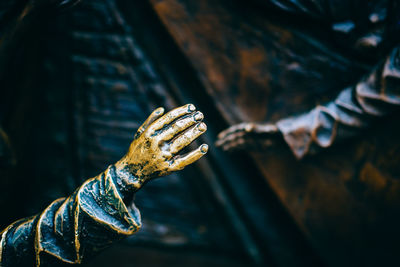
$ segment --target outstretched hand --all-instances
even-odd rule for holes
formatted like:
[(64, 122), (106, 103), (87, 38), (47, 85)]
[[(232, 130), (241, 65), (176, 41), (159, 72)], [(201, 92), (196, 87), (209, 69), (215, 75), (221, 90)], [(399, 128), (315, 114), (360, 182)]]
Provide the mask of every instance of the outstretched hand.
[(241, 124), (234, 125), (219, 133), (216, 143), (217, 146), (222, 148), (224, 151), (228, 151), (242, 149), (259, 150), (268, 148), (282, 143), (283, 139), (281, 134), (279, 130), (276, 125), (267, 123), (239, 123)]
[(127, 154), (116, 164), (117, 168), (126, 170), (140, 180), (142, 184), (150, 179), (166, 175), (179, 170), (201, 158), (208, 150), (208, 145), (204, 144), (192, 151), (184, 155), (179, 154), (181, 151), (207, 130), (206, 124), (202, 122), (203, 118), (203, 114), (195, 109), (194, 105), (189, 104), (170, 111), (164, 115), (164, 108), (157, 108), (148, 118), (138, 130), (131, 145)]

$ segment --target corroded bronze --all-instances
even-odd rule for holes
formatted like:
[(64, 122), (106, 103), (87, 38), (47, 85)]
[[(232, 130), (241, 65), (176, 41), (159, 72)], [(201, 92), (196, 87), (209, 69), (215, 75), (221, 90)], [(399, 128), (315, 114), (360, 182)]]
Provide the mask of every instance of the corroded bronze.
[[(207, 143), (217, 142), (226, 150), (245, 148), (235, 154), (212, 148), (209, 156), (194, 166), (148, 185), (135, 201), (144, 216), (142, 230), (94, 259), (93, 266), (169, 266), (219, 266), (395, 266), (398, 261), (400, 230), (400, 152), (398, 113), (398, 50), (400, 31), (399, 0), (255, 0), (249, 1), (231, 0), (99, 0), (83, 1), (65, 13), (53, 12), (59, 3), (75, 3), (76, 1), (53, 1), (1, 0), (0, 5), (0, 86), (0, 123), (8, 137), (5, 155), (15, 154), (17, 165), (9, 164), (0, 169), (0, 196), (2, 225), (39, 212), (54, 199), (69, 195), (88, 178), (107, 168), (109, 162), (117, 162), (99, 177), (85, 184), (76, 196), (90, 200), (85, 194), (97, 184), (106, 185), (113, 176), (128, 201), (136, 189), (149, 178), (148, 171), (170, 172), (149, 166), (142, 170), (135, 170), (136, 162), (119, 161), (135, 132), (150, 111), (159, 106), (170, 108), (192, 102), (204, 112), (209, 130), (201, 138)], [(91, 235), (84, 232), (79, 240), (84, 261), (90, 257)], [(148, 147), (152, 151), (163, 151), (164, 159), (171, 160), (167, 147)], [(119, 176), (128, 170), (148, 178), (136, 179), (129, 175)], [(135, 222), (127, 220), (126, 231), (135, 230)], [(42, 252), (42, 264), (50, 259)], [(76, 254), (73, 246), (67, 256)], [(106, 239), (111, 231), (107, 228), (104, 232)], [(60, 213), (57, 218), (69, 218)]]
[(249, 147), (260, 148), (270, 145), (274, 143), (274, 136), (282, 135), (296, 157), (300, 159), (309, 154), (313, 154), (323, 149), (331, 146), (337, 141), (344, 140), (355, 136), (369, 127), (378, 119), (392, 114), (399, 109), (400, 103), (400, 48), (396, 47), (384, 61), (375, 67), (373, 71), (365, 76), (356, 84), (343, 90), (335, 100), (324, 105), (319, 105), (307, 113), (279, 120), (276, 124), (265, 124), (247, 123), (236, 125), (219, 134), (217, 144), (226, 150)]
[[(195, 107), (191, 104), (175, 109), (163, 116), (164, 111), (163, 108), (156, 109), (138, 130), (128, 152), (116, 165), (117, 172), (126, 173), (130, 173), (135, 177), (133, 180), (120, 175), (128, 180), (123, 183), (138, 189), (146, 182), (155, 177), (164, 176), (182, 169), (187, 165), (196, 161), (206, 153), (208, 149), (207, 145), (203, 145), (196, 150), (183, 157), (176, 156), (180, 151), (191, 143), (199, 136), (206, 131), (206, 124), (202, 123), (203, 115), (200, 111), (195, 113)], [(183, 132), (180, 136), (176, 135)], [(181, 117), (182, 119), (176, 120)]]
[(399, 231), (397, 226), (400, 222), (399, 151), (400, 143), (398, 138), (400, 130), (397, 120), (399, 107), (399, 1), (378, 0), (374, 1), (345, 0), (341, 1), (278, 0), (274, 1), (176, 0), (150, 0), (160, 19), (193, 68), (208, 97), (227, 123), (227, 127), (219, 127), (217, 132), (222, 132), (217, 143), (225, 149), (246, 148), (230, 156), (239, 158), (249, 155), (256, 166), (323, 260), (329, 266), (390, 265), (397, 261)]
[(132, 202), (133, 195), (146, 183), (152, 179), (166, 175), (179, 170), (201, 158), (208, 151), (208, 146), (204, 144), (185, 155), (179, 155), (180, 151), (186, 147), (207, 130), (203, 121), (203, 114), (195, 109), (194, 105), (189, 104), (173, 110), (165, 114), (163, 108), (156, 109), (140, 127), (126, 155), (115, 164), (109, 166), (107, 170), (95, 177), (88, 180), (69, 197), (55, 200), (39, 215), (17, 221), (1, 232), (0, 251), (0, 266), (53, 266), (63, 263), (81, 263), (123, 237), (133, 234), (139, 230), (141, 226), (140, 212)]

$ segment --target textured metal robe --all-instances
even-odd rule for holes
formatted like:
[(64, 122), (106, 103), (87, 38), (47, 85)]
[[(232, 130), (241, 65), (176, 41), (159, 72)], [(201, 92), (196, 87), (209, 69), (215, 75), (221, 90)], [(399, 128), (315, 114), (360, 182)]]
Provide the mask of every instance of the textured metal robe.
[(8, 227), (1, 233), (0, 254), (0, 266), (53, 266), (63, 263), (77, 264), (90, 257), (109, 246), (115, 241), (139, 231), (141, 224), (140, 213), (133, 203), (128, 208), (122, 200), (123, 196), (118, 188), (115, 169), (112, 165), (103, 173), (98, 176), (87, 181), (69, 197), (55, 200), (39, 215), (17, 221)]
[[(364, 5), (364, 1), (269, 1), (267, 5), (283, 10), (300, 18), (308, 19), (329, 25), (338, 36), (338, 45), (347, 51), (368, 59), (366, 64), (343, 59), (336, 54), (321, 60), (322, 56), (309, 61), (294, 60), (293, 64), (270, 65), (266, 72), (276, 76), (286, 89), (294, 84), (281, 82), (295, 75), (302, 75), (303, 67), (316, 69), (330, 61), (332, 69), (337, 70), (336, 75), (347, 72), (352, 65), (357, 76), (362, 73), (364, 77), (328, 101), (299, 116), (284, 118), (290, 112), (279, 110), (273, 114), (240, 110), (235, 104), (252, 107), (244, 100), (238, 103), (223, 95), (226, 88), (236, 89), (223, 83), (213, 68), (217, 63), (213, 62), (202, 65), (201, 54), (184, 43), (185, 35), (177, 35), (178, 42), (196, 67), (215, 91), (211, 93), (216, 105), (229, 123), (239, 122), (254, 117), (260, 121), (268, 119), (278, 121), (278, 125), (293, 153), (299, 158), (332, 145), (338, 140), (354, 136), (373, 124), (373, 121), (394, 113), (399, 107), (399, 50), (398, 46), (399, 26), (397, 1), (371, 1), (368, 5)], [(140, 225), (140, 218), (135, 207), (128, 207), (122, 202), (114, 183), (111, 168), (98, 177), (83, 184), (72, 196), (54, 202), (39, 215), (16, 222), (5, 230), (2, 235), (2, 267), (35, 262), (53, 266), (57, 263), (78, 263), (108, 245), (113, 241), (136, 231)], [(76, 32), (72, 35), (78, 53), (80, 49), (96, 60), (88, 60), (77, 53), (72, 59), (77, 69), (82, 69), (85, 73), (75, 72), (74, 83), (77, 88), (89, 87), (88, 91), (80, 92), (89, 94), (91, 100), (101, 108), (107, 107), (112, 110), (102, 93), (94, 94), (90, 89), (111, 87), (116, 91), (123, 92), (131, 87), (111, 80), (92, 79), (89, 75), (99, 71), (99, 62), (106, 62), (109, 69), (100, 71), (109, 72), (125, 77), (126, 73), (116, 61), (108, 62), (109, 58), (133, 62), (141, 57), (140, 51), (135, 51), (130, 44), (131, 40), (112, 34), (112, 31), (125, 31), (111, 23), (108, 29), (111, 34), (87, 33), (88, 29), (100, 22), (88, 19), (88, 25), (79, 24), (78, 18), (77, 27), (84, 30)], [(88, 112), (93, 115), (91, 124), (100, 123), (96, 118), (96, 110), (84, 110), (82, 103), (78, 103), (77, 112)], [(115, 50), (107, 50), (106, 59), (97, 61), (97, 57), (104, 52), (102, 45), (105, 41)], [(103, 16), (110, 14), (95, 3), (88, 6)], [(310, 82), (313, 86), (323, 84), (323, 79), (319, 80), (318, 71), (311, 72), (316, 78)], [(307, 52), (311, 54), (319, 45), (305, 37), (309, 42)], [(289, 50), (297, 45), (289, 44), (290, 48), (286, 49), (288, 61), (297, 56)], [(152, 92), (164, 91), (154, 82)], [(233, 79), (229, 82), (242, 84), (247, 81)], [(329, 53), (323, 46), (317, 54)], [(285, 41), (283, 37), (275, 39), (276, 43)], [(279, 67), (284, 67), (281, 73), (275, 73)], [(321, 92), (325, 92), (332, 88), (328, 85)], [(160, 3), (158, 12), (162, 15), (163, 10)], [(77, 18), (85, 13), (73, 13)], [(258, 84), (254, 87), (251, 82), (249, 88), (257, 88)], [(107, 218), (100, 222), (97, 218)], [(151, 80), (155, 77), (143, 77)], [(343, 88), (334, 88), (337, 92)], [(152, 1), (157, 8), (156, 2), (162, 1)]]

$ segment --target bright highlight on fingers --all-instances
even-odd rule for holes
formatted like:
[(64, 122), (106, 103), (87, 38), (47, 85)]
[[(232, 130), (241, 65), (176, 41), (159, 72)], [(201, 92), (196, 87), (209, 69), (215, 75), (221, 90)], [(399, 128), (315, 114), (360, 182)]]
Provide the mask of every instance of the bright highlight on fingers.
[(170, 140), (174, 138), (177, 135), (185, 130), (198, 122), (199, 122), (205, 117), (202, 113), (198, 111), (194, 115), (190, 116), (183, 116), (185, 117), (179, 119), (164, 129), (162, 129), (160, 133), (159, 132), (158, 137), (161, 142)]
[(205, 154), (206, 153), (207, 153), (209, 148), (207, 144), (202, 144), (200, 147), (200, 151)]
[(196, 112), (194, 116), (194, 120), (198, 122), (204, 119), (204, 117), (203, 113), (199, 112)]
[(196, 108), (193, 104), (187, 104), (188, 112), (193, 112), (197, 109)]
[(193, 163), (198, 160), (207, 153), (208, 149), (208, 145), (207, 144), (203, 144), (195, 150), (183, 156), (178, 156), (175, 160), (173, 164), (171, 166), (171, 170), (174, 171), (181, 170), (188, 165), (189, 165)]
[(134, 137), (135, 139), (141, 135), (148, 127), (151, 124), (156, 120), (163, 115), (164, 111), (164, 109), (163, 107), (159, 107), (153, 111), (145, 121), (139, 128), (136, 133)]
[(202, 122), (198, 124), (194, 126), (193, 126), (177, 137), (176, 138), (176, 139), (171, 142), (170, 148), (170, 152), (174, 154), (179, 153), (179, 151), (190, 144), (207, 130), (207, 127), (205, 123)]
[(188, 104), (181, 107), (176, 108), (170, 111), (163, 116), (157, 120), (151, 125), (149, 127), (149, 132), (153, 132), (149, 134), (151, 134), (158, 130), (159, 130), (171, 123), (175, 120), (183, 116), (191, 113), (195, 111), (196, 109), (194, 105), (192, 104)]
[(207, 130), (207, 127), (205, 123), (200, 123), (198, 126), (199, 131), (204, 132)]
[(155, 116), (156, 115), (160, 115), (164, 113), (164, 108), (162, 107), (160, 107), (158, 108), (154, 111)]

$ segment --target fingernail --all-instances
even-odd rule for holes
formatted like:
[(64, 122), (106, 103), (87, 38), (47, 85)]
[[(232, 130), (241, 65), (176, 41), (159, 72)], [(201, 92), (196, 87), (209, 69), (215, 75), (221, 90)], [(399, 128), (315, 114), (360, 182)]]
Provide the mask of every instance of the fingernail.
[(194, 105), (193, 104), (189, 104), (188, 107), (188, 111), (190, 112), (194, 112), (196, 109)]
[(201, 144), (200, 151), (205, 154), (206, 153), (208, 152), (208, 145), (207, 144), (203, 144), (202, 146)]
[(201, 131), (206, 131), (207, 129), (207, 127), (205, 123), (201, 123), (198, 125), (198, 129)]
[(156, 115), (161, 114), (164, 110), (164, 108), (163, 107), (159, 107), (156, 111), (156, 113), (155, 111)]
[(201, 121), (204, 117), (204, 115), (200, 112), (196, 112), (196, 114), (194, 116), (194, 120), (197, 122)]

